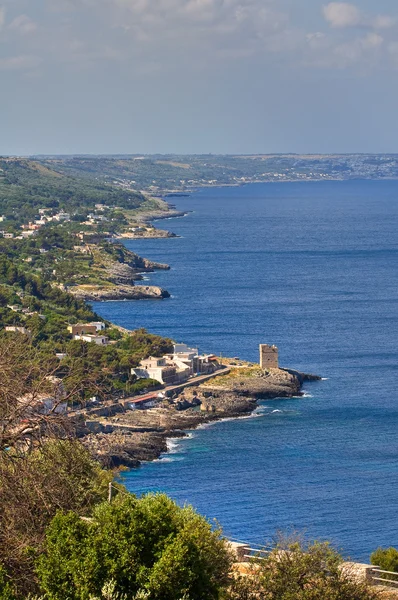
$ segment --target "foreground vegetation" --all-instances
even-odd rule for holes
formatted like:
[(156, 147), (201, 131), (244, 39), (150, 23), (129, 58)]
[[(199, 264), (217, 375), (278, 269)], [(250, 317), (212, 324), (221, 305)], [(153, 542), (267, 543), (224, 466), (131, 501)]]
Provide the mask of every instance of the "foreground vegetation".
[(377, 591), (358, 581), (342, 567), (342, 558), (326, 543), (278, 542), (264, 559), (255, 559), (245, 567), (244, 575), (237, 569), (231, 549), (219, 530), (188, 506), (181, 508), (163, 494), (151, 494), (139, 499), (129, 493), (119, 484), (114, 484), (115, 494), (111, 502), (106, 501), (108, 486), (113, 474), (100, 468), (76, 440), (52, 440), (41, 445), (25, 456), (1, 452), (0, 460), (0, 599), (5, 600), (23, 600), (32, 594), (48, 600), (139, 600), (258, 600), (376, 600), (379, 596)]

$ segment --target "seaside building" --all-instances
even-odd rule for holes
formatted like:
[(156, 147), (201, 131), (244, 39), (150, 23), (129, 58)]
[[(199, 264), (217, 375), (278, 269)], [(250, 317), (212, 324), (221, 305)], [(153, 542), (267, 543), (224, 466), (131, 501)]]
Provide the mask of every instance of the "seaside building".
[(220, 365), (215, 355), (198, 355), (198, 348), (191, 348), (185, 344), (175, 344), (173, 347), (173, 353), (166, 355), (161, 358), (151, 357), (141, 362), (138, 368), (132, 368), (132, 374), (139, 378), (151, 378), (156, 380), (165, 385), (173, 385), (186, 382), (191, 377), (195, 375), (212, 373), (219, 369)]
[(106, 327), (104, 322), (90, 322), (89, 325), (91, 326), (95, 326), (97, 332), (105, 330), (105, 326)]
[(106, 326), (104, 322), (91, 322), (89, 323), (78, 324), (72, 325), (68, 325), (68, 331), (74, 336), (78, 335), (79, 336), (88, 334), (90, 335), (94, 335), (100, 332), (105, 330)]
[(95, 324), (93, 323), (89, 323), (91, 324), (82, 324), (70, 325), (68, 326), (68, 330), (73, 336), (87, 334), (96, 334), (97, 332), (97, 328)]
[(130, 372), (139, 379), (146, 378), (154, 379), (165, 385), (171, 385), (186, 382), (191, 374), (191, 368), (177, 358), (173, 359), (170, 355), (161, 358), (149, 357), (148, 359), (142, 360), (138, 368), (133, 368)]
[(260, 352), (260, 367), (263, 369), (275, 368), (279, 368), (278, 355), (278, 348), (274, 345), (271, 346), (266, 344), (260, 344), (259, 348)]
[(91, 334), (83, 334), (79, 335), (74, 335), (72, 339), (77, 340), (85, 341), (90, 343), (94, 343), (98, 345), (106, 345), (109, 343), (109, 339), (107, 336)]

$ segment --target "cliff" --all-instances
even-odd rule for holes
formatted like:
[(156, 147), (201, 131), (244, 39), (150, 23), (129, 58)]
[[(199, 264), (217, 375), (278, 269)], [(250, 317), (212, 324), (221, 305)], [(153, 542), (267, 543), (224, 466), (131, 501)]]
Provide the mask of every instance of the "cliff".
[(171, 297), (168, 291), (156, 286), (128, 285), (103, 286), (87, 285), (78, 285), (80, 286), (71, 287), (68, 291), (78, 298), (87, 301), (127, 300), (154, 299), (162, 299)]

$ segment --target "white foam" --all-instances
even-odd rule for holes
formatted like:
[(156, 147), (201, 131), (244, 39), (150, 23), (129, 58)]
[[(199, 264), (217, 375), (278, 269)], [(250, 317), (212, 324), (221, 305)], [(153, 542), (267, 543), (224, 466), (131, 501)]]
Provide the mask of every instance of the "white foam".
[(170, 454), (174, 454), (178, 452), (178, 447), (179, 449), (180, 442), (175, 439), (177, 438), (167, 438), (166, 441), (167, 449), (167, 453)]
[(184, 457), (182, 456), (178, 457), (168, 456), (162, 456), (160, 457), (153, 462), (157, 462), (168, 463), (183, 461), (184, 459)]

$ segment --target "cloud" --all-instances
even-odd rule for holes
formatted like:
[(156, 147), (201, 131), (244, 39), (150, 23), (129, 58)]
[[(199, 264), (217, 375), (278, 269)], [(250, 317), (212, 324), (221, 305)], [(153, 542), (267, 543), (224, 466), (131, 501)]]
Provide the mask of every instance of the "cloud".
[(395, 26), (398, 20), (394, 17), (386, 15), (377, 15), (373, 20), (373, 25), (375, 29), (387, 29)]
[(14, 56), (5, 58), (0, 58), (0, 70), (6, 70), (10, 71), (21, 70), (29, 70), (38, 67), (41, 62), (40, 58), (36, 56), (26, 55), (22, 55), (18, 56)]
[(34, 32), (37, 28), (37, 24), (25, 14), (22, 14), (17, 17), (9, 24), (8, 29), (15, 31), (22, 35), (25, 35)]
[(370, 32), (366, 37), (362, 38), (361, 42), (364, 49), (372, 48), (376, 48), (380, 47), (383, 43), (384, 42), (384, 38), (380, 35), (379, 34), (374, 32)]
[(336, 28), (363, 27), (375, 29), (385, 29), (393, 27), (398, 20), (394, 17), (389, 15), (378, 15), (374, 17), (369, 16), (359, 9), (356, 5), (344, 2), (331, 2), (323, 7), (323, 13), (324, 17), (331, 27)]
[(361, 23), (361, 11), (354, 5), (342, 2), (332, 2), (323, 7), (323, 13), (325, 18), (332, 27), (341, 28), (350, 27), (358, 25)]

